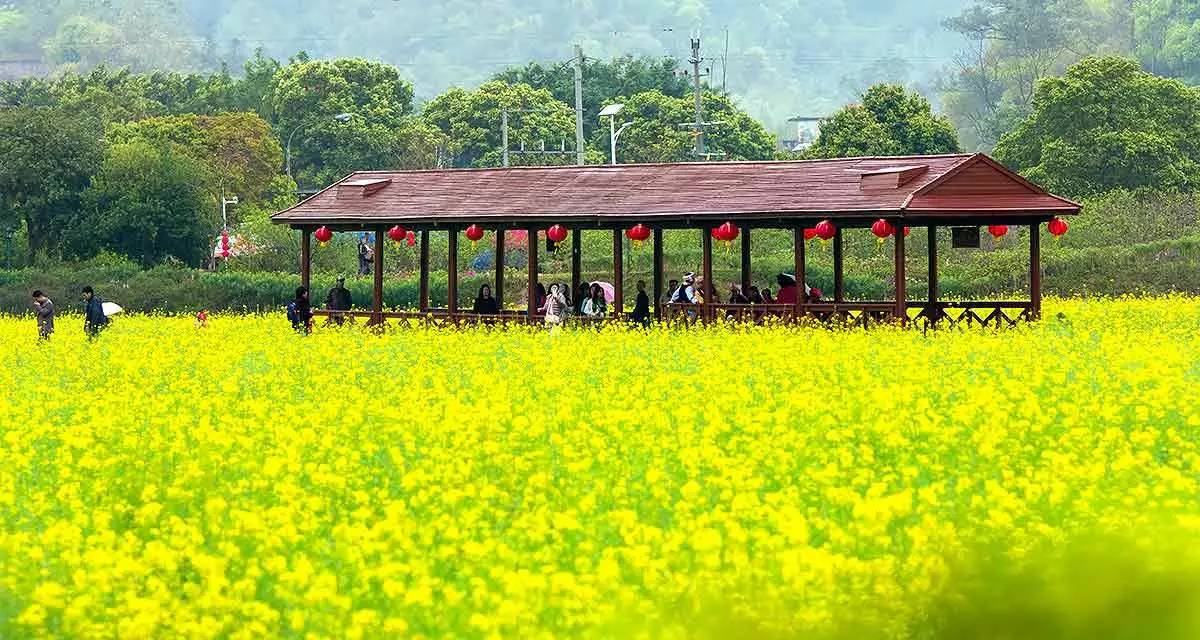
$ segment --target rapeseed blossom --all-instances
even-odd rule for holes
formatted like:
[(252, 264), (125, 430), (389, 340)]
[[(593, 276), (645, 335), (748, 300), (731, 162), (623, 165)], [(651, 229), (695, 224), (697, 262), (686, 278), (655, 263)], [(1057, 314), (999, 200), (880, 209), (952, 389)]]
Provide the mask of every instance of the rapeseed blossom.
[(378, 335), (349, 327), (296, 336), (281, 317), (215, 316), (203, 330), (185, 318), (123, 317), (94, 343), (65, 329), (40, 346), (30, 321), (0, 317), (0, 637), (76, 638), (440, 638), (671, 637), (830, 634), (854, 627), (861, 637), (930, 637), (935, 608), (963, 585), (964, 567), (983, 548), (1013, 567), (1039, 571), (1046, 558), (1083, 536), (1122, 536), (1144, 555), (1186, 565), (1194, 552), (1171, 537), (1200, 532), (1200, 330), (1200, 300), (1173, 298), (1048, 302), (1044, 322), (1009, 330), (871, 331), (749, 327), (592, 331), (397, 329)]

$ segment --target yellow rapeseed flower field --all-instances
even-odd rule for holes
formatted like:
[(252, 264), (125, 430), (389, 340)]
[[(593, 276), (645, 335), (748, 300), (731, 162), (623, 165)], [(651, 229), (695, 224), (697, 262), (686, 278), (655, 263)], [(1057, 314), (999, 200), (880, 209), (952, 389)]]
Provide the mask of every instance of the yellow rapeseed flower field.
[[(294, 335), (283, 317), (215, 316), (202, 331), (188, 318), (122, 317), (94, 343), (83, 338), (80, 318), (60, 317), (54, 340), (38, 346), (32, 320), (0, 318), (0, 638), (264, 638), (853, 637), (990, 637), (959, 613), (1017, 624), (1004, 607), (1045, 614), (1007, 637), (1081, 637), (1130, 625), (1160, 624), (1144, 637), (1196, 637), (1196, 600), (1190, 579), (1195, 544), (1177, 543), (1200, 531), (1200, 300), (1174, 298), (1047, 302), (1047, 321), (1011, 330), (873, 331), (732, 327), (695, 330), (511, 331), (407, 329), (376, 336), (355, 328)], [(1122, 539), (1120, 577), (1058, 563), (1078, 539)], [(1152, 614), (1139, 617), (1121, 592), (1143, 582)]]

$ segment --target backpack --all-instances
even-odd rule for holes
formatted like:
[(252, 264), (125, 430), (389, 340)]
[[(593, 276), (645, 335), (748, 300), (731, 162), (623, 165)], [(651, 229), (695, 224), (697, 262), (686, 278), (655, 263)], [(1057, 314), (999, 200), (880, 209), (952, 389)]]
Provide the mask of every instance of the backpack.
[(286, 307), (288, 320), (293, 324), (299, 323), (299, 318), (297, 308), (294, 300), (288, 303)]

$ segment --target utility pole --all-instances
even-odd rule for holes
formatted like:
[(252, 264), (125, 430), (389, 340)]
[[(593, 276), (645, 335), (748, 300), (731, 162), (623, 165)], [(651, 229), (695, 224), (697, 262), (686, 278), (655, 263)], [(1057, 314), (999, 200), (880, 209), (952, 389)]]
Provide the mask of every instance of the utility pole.
[(727, 95), (726, 86), (727, 72), (729, 43), (729, 29), (725, 28), (725, 43), (724, 52), (722, 60), (722, 83), (721, 85), (722, 93)]
[(701, 48), (701, 41), (699, 37), (691, 38), (692, 57), (689, 61), (693, 66), (693, 75), (695, 106), (695, 134), (696, 138), (695, 149), (695, 154), (702, 157), (705, 153), (704, 134), (704, 125), (702, 107), (702, 95), (700, 65), (703, 60), (700, 54)]
[(508, 112), (507, 108), (502, 108), (502, 136), (503, 158), (503, 167), (510, 167), (509, 151), (508, 128)]
[(576, 57), (574, 67), (575, 116), (576, 132), (576, 165), (586, 165), (584, 138), (583, 109), (582, 88), (584, 55), (582, 46), (577, 44), (575, 48)]

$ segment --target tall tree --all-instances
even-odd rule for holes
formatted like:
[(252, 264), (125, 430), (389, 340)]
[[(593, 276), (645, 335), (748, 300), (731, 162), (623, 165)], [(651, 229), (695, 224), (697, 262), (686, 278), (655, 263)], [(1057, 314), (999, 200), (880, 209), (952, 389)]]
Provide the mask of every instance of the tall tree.
[(960, 150), (954, 126), (947, 118), (933, 114), (929, 101), (918, 93), (896, 85), (874, 85), (863, 95), (861, 104), (848, 105), (822, 124), (818, 141), (806, 152), (809, 157), (846, 157), (876, 155), (923, 155), (956, 152)]
[(1117, 189), (1200, 189), (1200, 90), (1175, 80), (1158, 77), (1143, 71), (1135, 60), (1118, 57), (1088, 58), (1071, 67), (1063, 77), (1044, 79), (1037, 87), (1031, 115), (998, 142), (995, 156), (1030, 179), (1064, 195), (1082, 197)]
[(0, 111), (0, 223), (9, 230), (22, 223), (26, 226), (30, 260), (39, 253), (59, 254), (62, 242), (62, 234), (79, 208), (80, 193), (87, 187), (103, 156), (100, 125), (95, 120), (51, 108), (13, 108)]

